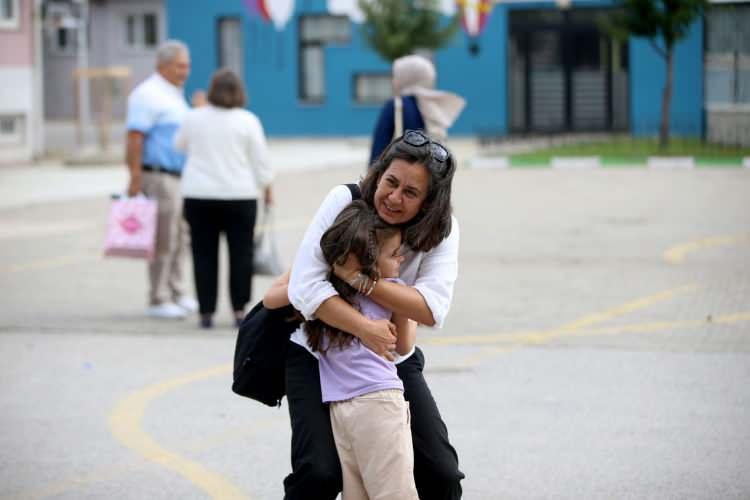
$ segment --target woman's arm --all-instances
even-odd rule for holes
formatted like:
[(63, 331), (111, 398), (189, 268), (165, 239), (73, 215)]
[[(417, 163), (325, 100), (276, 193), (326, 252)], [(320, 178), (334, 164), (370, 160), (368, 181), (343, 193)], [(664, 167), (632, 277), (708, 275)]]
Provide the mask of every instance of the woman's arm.
[(270, 185), (274, 177), (274, 172), (270, 162), (267, 142), (262, 124), (258, 118), (250, 112), (246, 112), (246, 116), (249, 128), (249, 136), (247, 153), (250, 164), (258, 183), (258, 187), (262, 189)]
[(368, 320), (348, 303), (339, 297), (328, 279), (329, 266), (323, 257), (320, 247), (320, 240), (323, 233), (333, 222), (335, 218), (346, 205), (351, 202), (351, 192), (344, 186), (337, 186), (328, 195), (319, 208), (308, 228), (299, 247), (291, 270), (288, 293), (291, 303), (308, 321), (317, 318), (334, 327), (358, 337), (367, 346), (375, 352), (381, 355), (395, 348), (395, 327), (387, 320)]
[(183, 153), (187, 153), (188, 141), (188, 131), (187, 133), (189, 115), (192, 113), (188, 112), (185, 117), (185, 118), (175, 134), (173, 140), (173, 147), (178, 151)]
[(398, 354), (403, 356), (411, 352), (415, 344), (416, 338), (416, 332), (417, 322), (411, 320), (404, 316), (395, 314), (392, 317), (392, 321), (396, 327), (397, 331), (396, 351)]
[(290, 304), (288, 296), (288, 290), (290, 270), (277, 277), (266, 292), (263, 298), (263, 305), (268, 309), (277, 309)]
[[(318, 309), (318, 317), (328, 324), (344, 331), (354, 330), (360, 332), (362, 336), (369, 336), (375, 338), (375, 340), (368, 339), (368, 347), (392, 360), (389, 351), (395, 349), (401, 354), (396, 343), (391, 341), (396, 328), (386, 321), (372, 322), (367, 319), (341, 299), (345, 307), (338, 309), (339, 305), (329, 302), (337, 297), (332, 297)], [(263, 304), (267, 309), (277, 309), (290, 304), (288, 293), (290, 270), (278, 277), (271, 285), (264, 295)], [(328, 318), (327, 322), (324, 318)], [(351, 317), (347, 318), (352, 313)]]
[(373, 132), (369, 164), (370, 166), (379, 157), (382, 152), (391, 141), (394, 134), (394, 109), (393, 98), (382, 106), (380, 113)]
[(372, 320), (367, 318), (338, 296), (332, 296), (321, 305), (316, 312), (316, 317), (328, 325), (356, 336), (372, 351), (392, 361), (394, 358), (391, 352), (397, 349), (397, 333), (396, 326), (390, 321), (384, 319), (378, 320)]
[[(373, 289), (370, 298), (395, 314), (403, 315), (424, 325), (442, 327), (452, 301), (453, 289), (458, 271), (458, 253), (459, 233), (458, 222), (453, 218), (451, 234), (436, 247), (422, 256), (414, 285), (409, 286), (385, 280), (379, 280)], [(359, 265), (356, 259), (348, 258), (344, 265), (334, 267), (335, 274), (345, 281), (350, 281), (359, 271)]]

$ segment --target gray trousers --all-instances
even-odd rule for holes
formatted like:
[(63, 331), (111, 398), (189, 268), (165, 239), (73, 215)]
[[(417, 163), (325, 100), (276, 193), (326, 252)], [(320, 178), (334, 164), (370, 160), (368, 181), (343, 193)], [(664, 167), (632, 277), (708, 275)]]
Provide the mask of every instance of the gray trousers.
[(189, 251), (189, 231), (182, 214), (182, 203), (180, 178), (166, 173), (143, 171), (141, 189), (146, 196), (157, 201), (158, 211), (155, 257), (149, 266), (149, 277), (150, 283), (149, 300), (150, 306), (175, 301), (185, 294), (185, 289), (183, 276), (184, 260)]

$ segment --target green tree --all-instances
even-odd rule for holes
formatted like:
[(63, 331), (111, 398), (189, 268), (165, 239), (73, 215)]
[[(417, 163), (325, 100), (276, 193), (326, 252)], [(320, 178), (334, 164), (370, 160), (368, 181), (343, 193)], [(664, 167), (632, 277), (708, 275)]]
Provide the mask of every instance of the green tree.
[(375, 51), (386, 60), (392, 61), (399, 57), (413, 53), (418, 49), (435, 50), (445, 45), (453, 38), (459, 27), (458, 15), (454, 16), (448, 23), (444, 23), (438, 8), (438, 0), (359, 0), (359, 5), (366, 18), (362, 28), (365, 41)]
[[(617, 39), (626, 39), (630, 35), (648, 38), (655, 51), (664, 59), (666, 66), (666, 77), (663, 92), (659, 141), (660, 148), (664, 148), (669, 144), (671, 99), (673, 86), (674, 52), (674, 45), (686, 35), (692, 23), (701, 16), (709, 4), (709, 0), (618, 0), (622, 9), (615, 14), (607, 25), (611, 34)], [(663, 45), (659, 44), (660, 38)]]

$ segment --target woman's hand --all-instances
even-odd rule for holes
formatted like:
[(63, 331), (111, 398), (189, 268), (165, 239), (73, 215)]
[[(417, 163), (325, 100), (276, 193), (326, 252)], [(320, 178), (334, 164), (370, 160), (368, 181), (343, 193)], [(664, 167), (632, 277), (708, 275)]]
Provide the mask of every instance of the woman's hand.
[(361, 269), (361, 264), (358, 259), (353, 253), (349, 253), (345, 262), (340, 265), (335, 263), (333, 266), (333, 272), (338, 278), (348, 283), (360, 273)]
[(396, 348), (396, 336), (397, 332), (396, 327), (393, 323), (385, 319), (378, 320), (370, 320), (367, 328), (358, 335), (359, 339), (372, 351), (390, 361), (395, 359), (392, 353)]

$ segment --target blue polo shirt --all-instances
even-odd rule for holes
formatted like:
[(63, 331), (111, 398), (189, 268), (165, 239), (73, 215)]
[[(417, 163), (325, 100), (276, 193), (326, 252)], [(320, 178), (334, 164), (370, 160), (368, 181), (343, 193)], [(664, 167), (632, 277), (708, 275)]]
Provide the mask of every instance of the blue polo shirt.
[(128, 131), (137, 131), (143, 133), (145, 137), (143, 146), (142, 163), (165, 169), (170, 171), (181, 172), (185, 162), (185, 155), (174, 149), (173, 138), (189, 108), (184, 97), (183, 89), (172, 84), (165, 79), (158, 73), (155, 73), (142, 82), (133, 90), (128, 99), (126, 126)]

